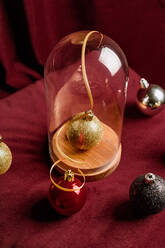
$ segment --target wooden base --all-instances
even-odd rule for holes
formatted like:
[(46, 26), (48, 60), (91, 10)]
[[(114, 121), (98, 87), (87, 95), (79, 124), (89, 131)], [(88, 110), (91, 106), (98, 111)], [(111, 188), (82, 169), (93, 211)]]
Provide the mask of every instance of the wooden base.
[(76, 175), (80, 176), (76, 169), (80, 168), (86, 177), (86, 181), (92, 181), (100, 179), (110, 174), (115, 170), (118, 165), (120, 161), (121, 153), (121, 145), (118, 145), (119, 140), (117, 134), (108, 126), (102, 123), (104, 130), (102, 141), (98, 145), (91, 149), (86, 151), (75, 150), (70, 144), (65, 135), (66, 122), (61, 128), (57, 130), (52, 139), (51, 150), (51, 157), (54, 162), (58, 159), (64, 160), (65, 158), (65, 163), (61, 162), (56, 166), (59, 172), (63, 173), (70, 168)]

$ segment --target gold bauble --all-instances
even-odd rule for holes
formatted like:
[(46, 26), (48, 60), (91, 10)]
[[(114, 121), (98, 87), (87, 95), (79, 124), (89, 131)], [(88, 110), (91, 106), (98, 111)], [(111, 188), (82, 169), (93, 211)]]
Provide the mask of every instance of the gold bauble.
[(12, 162), (12, 154), (8, 146), (3, 142), (2, 143), (2, 138), (0, 135), (0, 175), (4, 174), (9, 168)]
[(97, 145), (101, 140), (103, 133), (103, 128), (101, 123), (97, 117), (95, 116), (91, 110), (88, 111), (79, 113), (72, 118), (68, 123), (66, 131), (66, 135), (70, 143), (74, 148), (82, 150), (87, 150)]

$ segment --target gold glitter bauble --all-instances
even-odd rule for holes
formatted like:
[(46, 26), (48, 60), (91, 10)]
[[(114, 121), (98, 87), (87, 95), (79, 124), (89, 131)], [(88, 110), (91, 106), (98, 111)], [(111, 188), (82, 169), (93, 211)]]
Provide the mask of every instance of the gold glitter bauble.
[(2, 138), (0, 135), (0, 175), (4, 174), (9, 168), (12, 162), (12, 154), (8, 146), (3, 142), (2, 143)]
[(101, 123), (97, 117), (95, 116), (91, 110), (90, 110), (86, 112), (79, 113), (72, 118), (68, 123), (68, 125), (66, 131), (66, 135), (71, 145), (75, 148), (82, 150), (87, 150), (97, 145), (101, 140), (103, 133), (103, 128)]

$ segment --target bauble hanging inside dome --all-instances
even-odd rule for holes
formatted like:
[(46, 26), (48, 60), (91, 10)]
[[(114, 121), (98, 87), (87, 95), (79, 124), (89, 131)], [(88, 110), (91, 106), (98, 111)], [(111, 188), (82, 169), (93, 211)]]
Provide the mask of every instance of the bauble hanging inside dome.
[(80, 113), (76, 115), (68, 122), (66, 130), (66, 134), (69, 141), (73, 147), (82, 150), (87, 150), (98, 144), (101, 140), (103, 133), (103, 128), (101, 123), (97, 117), (95, 116), (91, 110), (88, 110), (90, 111)]

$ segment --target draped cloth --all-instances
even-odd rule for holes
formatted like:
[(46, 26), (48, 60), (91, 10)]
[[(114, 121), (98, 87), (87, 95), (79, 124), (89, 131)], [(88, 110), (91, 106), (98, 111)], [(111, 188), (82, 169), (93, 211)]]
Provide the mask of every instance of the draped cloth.
[[(128, 194), (130, 184), (135, 177), (148, 172), (153, 172), (165, 178), (165, 147), (164, 130), (165, 110), (152, 118), (143, 117), (136, 109), (135, 100), (140, 78), (139, 74), (152, 82), (165, 87), (164, 74), (165, 42), (165, 0), (140, 1), (92, 0), (11, 0), (0, 0), (0, 112), (1, 116), (0, 127), (0, 132), (11, 149), (13, 154), (13, 162), (9, 171), (0, 177), (0, 248), (53, 248), (87, 248), (97, 248), (108, 247), (119, 248), (164, 247), (165, 240), (164, 231), (165, 211), (145, 218), (139, 218), (134, 215), (130, 207)], [(122, 158), (118, 168), (113, 174), (99, 181), (87, 184), (88, 197), (85, 205), (81, 211), (71, 217), (65, 218), (53, 212), (47, 200), (48, 189), (50, 184), (49, 175), (50, 164), (48, 152), (47, 135), (47, 121), (43, 80), (43, 66), (50, 52), (59, 39), (72, 32), (85, 29), (98, 30), (114, 39), (121, 47), (125, 53), (129, 64), (134, 70), (130, 69), (130, 76), (122, 139)]]

